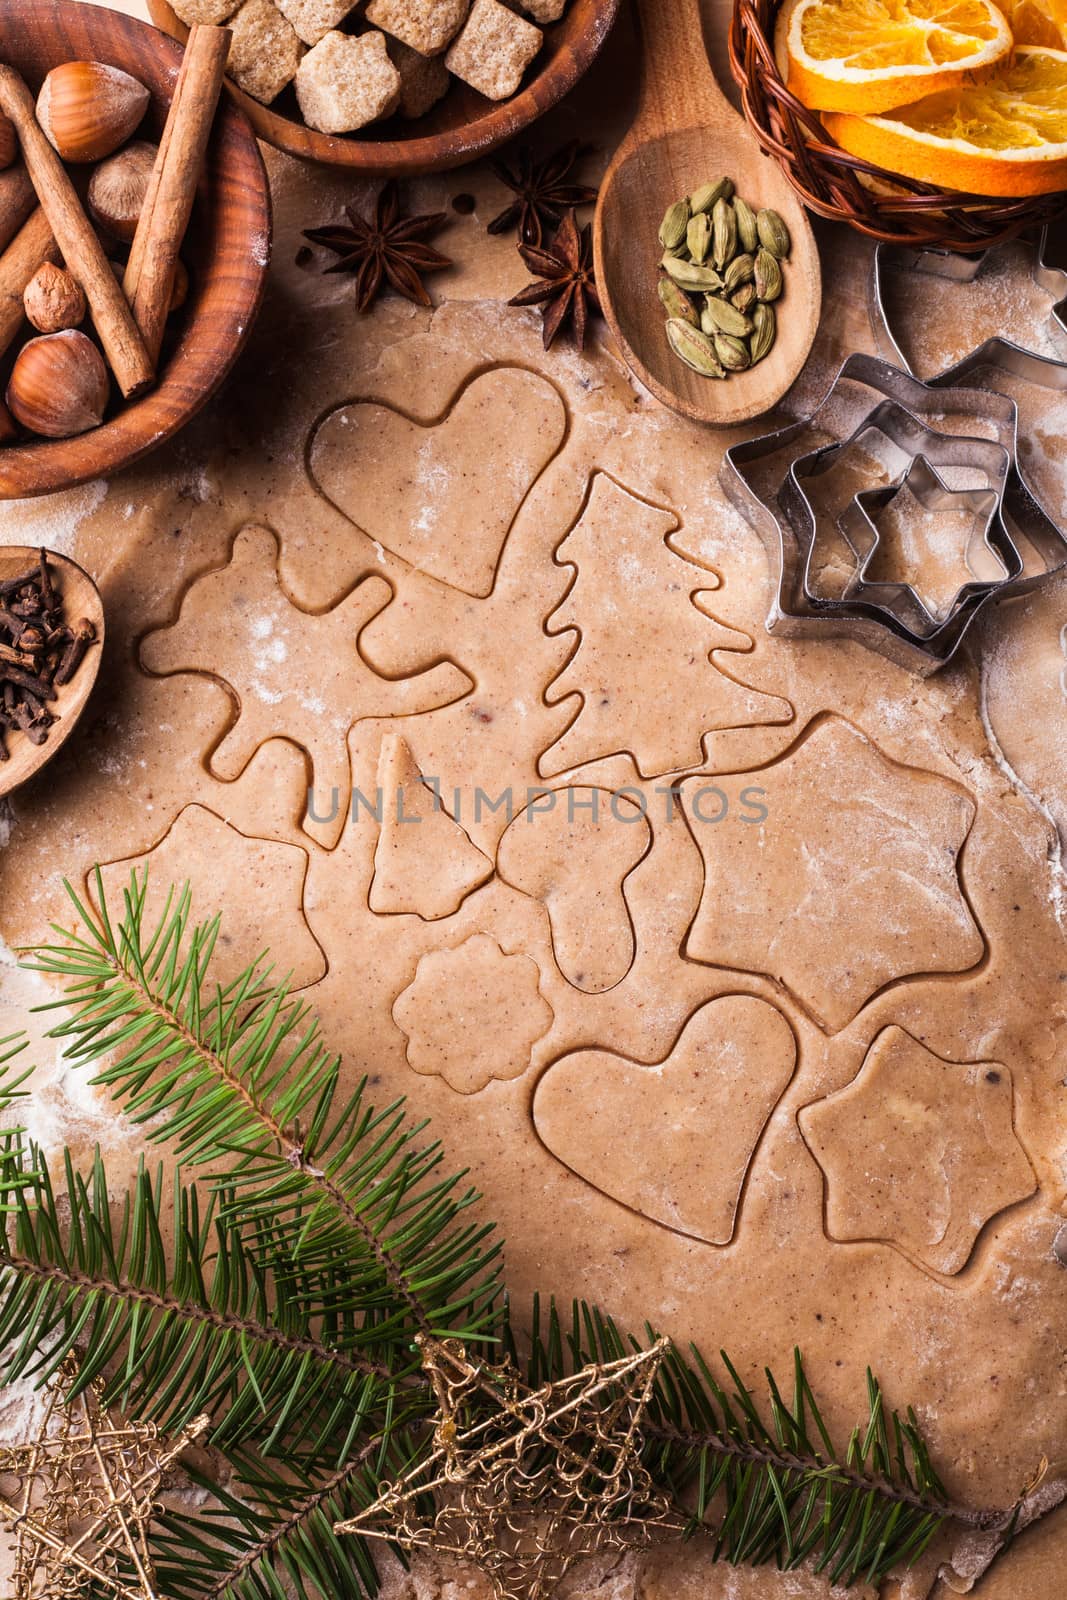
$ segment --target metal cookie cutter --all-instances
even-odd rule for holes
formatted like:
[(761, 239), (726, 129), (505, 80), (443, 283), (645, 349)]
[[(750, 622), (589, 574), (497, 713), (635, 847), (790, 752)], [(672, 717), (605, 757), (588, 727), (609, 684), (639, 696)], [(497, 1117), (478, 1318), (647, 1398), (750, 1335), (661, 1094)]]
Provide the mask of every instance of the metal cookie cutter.
[[(1045, 226), (1034, 248), (1031, 269), (1034, 280), (1054, 298), (1050, 311), (1050, 327), (1064, 351), (1063, 358), (1040, 354), (1003, 335), (995, 335), (927, 381), (931, 389), (971, 385), (996, 394), (998, 371), (1043, 389), (1067, 391), (1067, 271), (1049, 260), (1052, 247), (1060, 259), (1067, 258), (1067, 227)], [(1067, 538), (1029, 485), (1018, 449), (1018, 413), (1009, 443), (1014, 467), (1006, 492), (1006, 517), (1024, 551), (1024, 572), (1013, 588), (1020, 593), (1067, 564)], [(887, 274), (897, 269), (924, 272), (956, 282), (974, 282), (995, 252), (989, 251), (975, 258), (936, 250), (906, 251), (880, 243), (874, 255), (870, 300), (872, 321), (883, 348), (909, 372), (911, 366), (892, 332), (883, 291)]]
[[(810, 613), (825, 617), (851, 614), (858, 602), (888, 614), (896, 632), (911, 646), (941, 659), (946, 646), (955, 651), (980, 604), (1023, 571), (1023, 560), (999, 512), (1011, 464), (1006, 447), (992, 440), (942, 433), (922, 423), (896, 401), (887, 399), (878, 404), (846, 439), (797, 459), (792, 465), (778, 498), (807, 556), (803, 568), (803, 597)], [(927, 507), (965, 506), (978, 521), (984, 545), (992, 557), (997, 575), (964, 582), (944, 615), (934, 615), (912, 583), (871, 581), (868, 575), (883, 541), (877, 518), (907, 488)], [(854, 571), (841, 597), (822, 596), (812, 567), (820, 531), (812, 500), (817, 481), (871, 435), (881, 436), (903, 459), (906, 465), (889, 482), (855, 493), (834, 519), (855, 559)], [(936, 468), (965, 470), (973, 481), (965, 488), (951, 487), (937, 472)]]
[[(1004, 531), (998, 517), (999, 495), (993, 488), (954, 489), (945, 481), (925, 454), (919, 453), (900, 477), (884, 487), (858, 492), (838, 523), (858, 562), (856, 577), (844, 595), (848, 600), (860, 589), (899, 616), (909, 613), (908, 626), (919, 636), (926, 638), (973, 597), (986, 598), (992, 586), (1013, 575), (1000, 548)], [(984, 579), (972, 578), (960, 586), (945, 606), (935, 609), (914, 584), (873, 579), (870, 574), (881, 545), (880, 519), (906, 493), (923, 509), (936, 514), (959, 509), (972, 516), (983, 545), (998, 567), (997, 576)], [(1022, 562), (1013, 543), (1009, 548), (1021, 572)]]
[[(1067, 271), (1049, 261), (1050, 245), (1055, 242), (1057, 253), (1067, 250), (1067, 230), (1056, 228), (1044, 227), (1033, 250), (1031, 273), (1034, 281), (1053, 298), (1049, 313), (1051, 331), (1063, 350), (1063, 357), (1041, 354), (1004, 335), (995, 335), (928, 381), (932, 384), (960, 384), (971, 372), (983, 367), (996, 367), (1044, 387), (1067, 390)], [(976, 282), (1003, 246), (976, 255), (964, 255), (932, 248), (915, 250), (879, 243), (873, 257), (870, 302), (871, 315), (877, 337), (887, 355), (909, 372), (913, 370), (893, 331), (886, 304), (885, 289), (887, 276), (894, 272), (914, 272), (958, 283)]]
[[(923, 675), (935, 671), (951, 658), (981, 606), (994, 595), (1004, 593), (1022, 577), (1023, 561), (1005, 512), (1013, 474), (1011, 451), (1016, 435), (1016, 406), (1009, 398), (980, 389), (953, 389), (950, 408), (943, 390), (924, 383), (876, 357), (860, 354), (847, 358), (815, 414), (768, 435), (730, 447), (724, 459), (721, 479), (728, 495), (759, 533), (781, 572), (777, 596), (767, 620), (768, 631), (840, 633), (878, 649)], [(984, 471), (998, 504), (987, 535), (1003, 566), (1004, 577), (964, 586), (957, 607), (930, 631), (925, 628), (908, 585), (896, 586), (892, 597), (864, 583), (859, 568), (865, 561), (857, 552), (857, 570), (842, 599), (820, 596), (812, 574), (812, 555), (818, 534), (817, 517), (804, 485), (865, 431), (885, 426), (909, 463), (920, 454), (937, 463), (971, 464)], [(975, 418), (976, 436), (943, 433), (935, 425), (947, 411)], [(796, 445), (811, 433), (837, 435), (815, 450), (796, 454)], [(845, 439), (830, 420), (843, 399), (852, 425)], [(864, 507), (849, 509), (848, 524), (855, 533)], [(770, 465), (776, 455), (786, 456), (789, 465), (780, 471)], [(1019, 520), (1029, 508), (1019, 496)], [(977, 436), (982, 428), (992, 439)]]

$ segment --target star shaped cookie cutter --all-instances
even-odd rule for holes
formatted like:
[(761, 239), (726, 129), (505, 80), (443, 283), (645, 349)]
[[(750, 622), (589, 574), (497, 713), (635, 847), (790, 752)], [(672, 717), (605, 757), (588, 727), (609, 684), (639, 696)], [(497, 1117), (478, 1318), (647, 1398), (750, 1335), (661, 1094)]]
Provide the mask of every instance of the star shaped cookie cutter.
[[(1001, 547), (1003, 526), (998, 517), (999, 493), (992, 487), (957, 489), (950, 486), (924, 453), (915, 455), (906, 469), (887, 485), (857, 492), (837, 523), (859, 563), (855, 577), (844, 598), (860, 585), (872, 599), (884, 593), (881, 603), (901, 614), (903, 606), (914, 607), (913, 631), (927, 637), (973, 597), (987, 597), (991, 586), (1012, 575), (1007, 561), (1018, 555), (1013, 543), (1007, 558)], [(983, 547), (994, 559), (999, 570), (996, 578), (972, 578), (960, 585), (945, 607), (934, 609), (913, 582), (877, 580), (870, 575), (882, 542), (879, 520), (904, 495), (909, 495), (924, 510), (935, 513), (956, 508), (972, 517)], [(1010, 464), (1000, 446), (989, 447), (1004, 460), (1005, 474)], [(976, 541), (972, 535), (964, 554), (964, 563), (970, 563), (969, 551)], [(985, 442), (966, 440), (967, 445)]]
[[(1018, 578), (1024, 566), (1020, 555), (998, 512), (1012, 462), (1005, 446), (989, 439), (939, 432), (921, 421), (896, 399), (886, 398), (865, 414), (849, 436), (794, 460), (780, 492), (779, 502), (797, 536), (802, 556), (802, 597), (806, 612), (822, 617), (849, 616), (858, 601), (864, 606), (863, 617), (871, 620), (871, 607), (887, 614), (900, 638), (937, 656), (947, 647), (956, 649), (980, 604), (1009, 578)], [(927, 609), (915, 587), (905, 582), (870, 581), (868, 575), (882, 545), (881, 530), (865, 508), (871, 495), (885, 503), (895, 497), (913, 473), (917, 461), (926, 463), (925, 492), (972, 497), (972, 509), (985, 518), (984, 536), (1000, 567), (1000, 576), (990, 580), (972, 580), (960, 586), (956, 604), (947, 617), (937, 618)], [(820, 524), (811, 490), (816, 480), (862, 446), (871, 434), (880, 436), (907, 464), (887, 482), (856, 492), (834, 520), (856, 558), (856, 567), (841, 597), (827, 595), (818, 582), (813, 563), (819, 546)], [(934, 485), (930, 477), (936, 466), (964, 471), (983, 480), (982, 487), (955, 491), (939, 477)]]
[[(995, 395), (997, 371), (1044, 389), (1067, 392), (1067, 269), (1050, 261), (1052, 245), (1058, 257), (1067, 260), (1067, 226), (1045, 225), (1032, 248), (1031, 276), (1052, 298), (1049, 322), (1065, 353), (1062, 358), (1042, 354), (1002, 335), (996, 334), (925, 382), (931, 388), (977, 387)], [(1024, 573), (1016, 583), (1016, 592), (1024, 591), (1067, 564), (1067, 538), (1043, 507), (1027, 480), (1018, 447), (1018, 408), (1009, 445), (1014, 463), (1006, 514), (1024, 550)], [(873, 258), (870, 300), (871, 319), (877, 336), (888, 354), (913, 376), (911, 365), (893, 333), (885, 301), (883, 284), (887, 271), (910, 270), (929, 273), (956, 282), (974, 282), (998, 247), (974, 257), (933, 249), (911, 251), (879, 243)]]
[[(946, 404), (945, 384), (927, 384), (878, 357), (858, 353), (846, 359), (815, 413), (772, 433), (731, 447), (723, 460), (723, 488), (761, 536), (780, 573), (777, 596), (767, 620), (768, 631), (788, 633), (819, 632), (853, 637), (926, 676), (952, 658), (980, 608), (991, 599), (1028, 586), (1067, 561), (1067, 543), (1019, 475), (1016, 457), (1017, 408), (1013, 400), (992, 390), (951, 386), (951, 404)], [(945, 463), (944, 448), (956, 463), (969, 458), (992, 474), (989, 486), (1000, 491), (990, 536), (1005, 574), (968, 589), (950, 615), (931, 631), (917, 630), (911, 596), (870, 593), (857, 572), (841, 599), (820, 595), (812, 580), (812, 559), (819, 532), (818, 515), (805, 490), (805, 479), (846, 442), (883, 423), (891, 423), (906, 454)], [(948, 411), (974, 422), (974, 434), (945, 434), (934, 426)], [(798, 455), (794, 447), (809, 432), (830, 434), (827, 444)], [(843, 400), (852, 425), (846, 433), (831, 420)], [(990, 444), (1000, 448), (995, 466), (987, 451)], [(782, 470), (772, 466), (776, 455), (786, 459)]]

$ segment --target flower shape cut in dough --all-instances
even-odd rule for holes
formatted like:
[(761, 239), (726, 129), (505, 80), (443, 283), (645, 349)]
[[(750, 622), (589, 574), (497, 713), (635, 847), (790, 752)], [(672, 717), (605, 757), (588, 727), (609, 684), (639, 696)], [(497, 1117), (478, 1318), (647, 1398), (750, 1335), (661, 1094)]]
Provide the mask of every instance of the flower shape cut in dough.
[(407, 1063), (422, 1076), (440, 1076), (459, 1094), (474, 1094), (494, 1080), (512, 1080), (528, 1068), (534, 1046), (553, 1024), (554, 1012), (539, 990), (539, 967), (529, 956), (505, 953), (488, 935), (479, 932), (454, 949), (428, 952), (420, 959), (414, 979), (396, 1000), (392, 1015), (407, 1039)]

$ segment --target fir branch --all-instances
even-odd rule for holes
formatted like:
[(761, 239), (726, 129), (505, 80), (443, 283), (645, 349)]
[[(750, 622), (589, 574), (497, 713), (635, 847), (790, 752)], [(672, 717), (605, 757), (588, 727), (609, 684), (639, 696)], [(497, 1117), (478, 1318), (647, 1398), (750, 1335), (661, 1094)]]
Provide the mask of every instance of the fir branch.
[[(0, 1156), (0, 1351), (0, 1382), (29, 1376), (46, 1383), (76, 1351), (79, 1373), (72, 1397), (113, 1365), (104, 1398), (175, 1433), (205, 1410), (217, 1420), (216, 1442), (220, 1447), (249, 1439), (342, 1452), (368, 1418), (378, 1423), (408, 1381), (403, 1366), (334, 1345), (246, 1250), (241, 1229), (209, 1205), (202, 1220), (197, 1190), (175, 1183), (173, 1247), (165, 1247), (161, 1173), (154, 1184), (143, 1167), (116, 1213), (110, 1201), (111, 1186), (99, 1152), (88, 1180), (74, 1171), (68, 1152), (62, 1200), (39, 1150), (14, 1129), (5, 1135)], [(273, 1247), (260, 1224), (260, 1257), (270, 1257)]]
[[(949, 1503), (912, 1413), (887, 1412), (880, 1386), (868, 1371), (867, 1417), (843, 1453), (835, 1448), (817, 1405), (799, 1351), (795, 1352), (793, 1400), (788, 1404), (768, 1370), (769, 1424), (724, 1351), (720, 1355), (733, 1388), (729, 1394), (694, 1347), (689, 1360), (672, 1346), (660, 1373), (642, 1428), (646, 1444), (645, 1459), (656, 1480), (669, 1488), (680, 1508), (690, 1505), (690, 1532), (711, 1538), (715, 1559), (791, 1568), (808, 1562), (837, 1584), (878, 1583), (893, 1570), (914, 1563), (948, 1519), (979, 1528), (1006, 1527), (1012, 1514), (976, 1512)], [(567, 1332), (553, 1304), (543, 1328), (539, 1304), (535, 1302), (529, 1367), (531, 1383), (548, 1381), (593, 1361), (612, 1361), (641, 1346), (595, 1310), (576, 1303)]]
[(218, 935), (218, 919), (192, 926), (189, 889), (170, 894), (155, 930), (145, 929), (147, 876), (132, 876), (119, 926), (113, 924), (97, 871), (98, 913), (67, 887), (84, 931), (57, 930), (64, 942), (36, 950), (31, 968), (63, 980), (69, 1016), (52, 1033), (67, 1042), (67, 1058), (85, 1064), (105, 1063), (93, 1081), (105, 1085), (152, 1140), (173, 1142), (179, 1162), (224, 1179), (235, 1197), (231, 1209), (248, 1221), (271, 1216), (275, 1234), (312, 1293), (317, 1273), (329, 1277), (339, 1258), (350, 1264), (348, 1302), (327, 1293), (320, 1311), (343, 1316), (356, 1302), (373, 1321), (375, 1338), (408, 1347), (416, 1332), (469, 1338), (485, 1325), (496, 1286), (498, 1245), (489, 1226), (460, 1221), (477, 1197), (458, 1174), (439, 1178), (440, 1145), (417, 1146), (424, 1125), (406, 1125), (401, 1104), (377, 1113), (364, 1106), (362, 1085), (346, 1103), (337, 1105), (340, 1059), (324, 1050), (306, 1006), (292, 1000), (285, 983), (273, 983), (270, 967), (257, 961), (227, 987), (209, 987), (208, 974)]

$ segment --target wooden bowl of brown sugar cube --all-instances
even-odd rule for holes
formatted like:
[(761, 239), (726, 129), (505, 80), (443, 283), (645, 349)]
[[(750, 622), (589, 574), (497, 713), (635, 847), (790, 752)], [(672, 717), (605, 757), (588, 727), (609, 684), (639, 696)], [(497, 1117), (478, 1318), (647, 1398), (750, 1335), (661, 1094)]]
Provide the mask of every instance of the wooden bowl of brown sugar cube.
[(271, 250), (270, 191), (259, 147), (246, 119), (221, 93), (229, 39), (221, 29), (201, 29), (186, 53), (158, 30), (113, 10), (72, 0), (0, 0), (0, 397), (0, 500), (31, 496), (110, 476), (167, 440), (196, 413), (225, 377), (247, 339), (261, 300)]
[(577, 83), (599, 52), (617, 15), (620, 0), (343, 0), (147, 0), (153, 20), (180, 40), (193, 23), (222, 23), (234, 33), (229, 66), (231, 92), (264, 142), (297, 156), (381, 176), (411, 174), (457, 167), (502, 145), (553, 106)]

